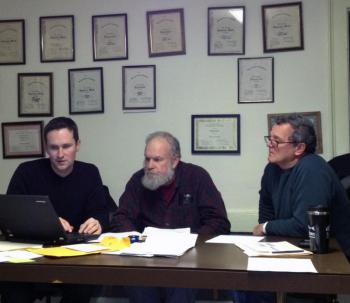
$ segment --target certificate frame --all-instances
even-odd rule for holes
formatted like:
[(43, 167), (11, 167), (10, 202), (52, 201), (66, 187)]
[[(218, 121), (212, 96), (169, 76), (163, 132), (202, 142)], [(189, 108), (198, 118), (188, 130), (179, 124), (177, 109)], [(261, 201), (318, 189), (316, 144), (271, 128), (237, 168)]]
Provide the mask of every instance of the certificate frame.
[(275, 123), (275, 119), (279, 116), (289, 115), (294, 114), (300, 115), (309, 119), (313, 123), (316, 135), (317, 140), (316, 151), (317, 154), (322, 154), (323, 152), (322, 128), (321, 117), (321, 112), (319, 111), (313, 111), (309, 112), (301, 112), (279, 113), (273, 113), (267, 114), (268, 130), (269, 133), (272, 127)]
[(208, 10), (207, 20), (208, 28), (208, 56), (223, 55), (241, 55), (245, 54), (245, 6), (233, 6), (229, 7), (209, 7)]
[(43, 121), (29, 121), (27, 122), (5, 122), (1, 123), (2, 129), (2, 136), (3, 158), (17, 158), (40, 157), (44, 157), (43, 134)]
[(274, 103), (274, 57), (255, 57), (253, 58), (238, 58), (238, 103)]
[(293, 3), (288, 3), (268, 5), (263, 5), (262, 10), (263, 43), (264, 53), (270, 52), (304, 50), (303, 20), (302, 15), (302, 2), (291, 2)]
[(240, 114), (221, 114), (217, 115), (210, 114), (206, 115), (191, 115), (191, 148), (192, 154), (240, 154)]
[(0, 20), (0, 65), (7, 65), (26, 64), (25, 36), (25, 23), (24, 19), (14, 19), (12, 20)]
[(53, 73), (18, 73), (17, 81), (18, 91), (18, 116), (21, 117), (48, 116), (53, 116)]
[(109, 14), (107, 15), (96, 15), (92, 16), (92, 26), (93, 48), (93, 61), (97, 61), (118, 60), (128, 59), (128, 37), (127, 14)]
[(122, 66), (123, 96), (123, 110), (145, 110), (149, 109), (152, 110), (156, 109), (156, 65), (136, 65), (134, 66)]
[(182, 8), (154, 11), (146, 12), (147, 22), (148, 47), (149, 53), (149, 57), (179, 55), (186, 54), (185, 35), (184, 15), (184, 11)]
[(85, 114), (104, 113), (104, 94), (103, 71), (103, 67), (94, 67), (88, 68), (69, 69), (68, 72), (69, 101), (69, 114)]
[(42, 63), (49, 62), (56, 62), (75, 61), (75, 47), (74, 24), (74, 15), (62, 15), (60, 16), (44, 16), (39, 18), (40, 22), (40, 60)]

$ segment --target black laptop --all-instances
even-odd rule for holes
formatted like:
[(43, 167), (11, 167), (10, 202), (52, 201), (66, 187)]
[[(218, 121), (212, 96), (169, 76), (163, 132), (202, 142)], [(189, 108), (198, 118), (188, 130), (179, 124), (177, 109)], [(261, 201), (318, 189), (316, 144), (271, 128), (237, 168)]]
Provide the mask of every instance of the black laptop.
[(21, 242), (40, 243), (47, 245), (62, 245), (86, 242), (93, 239), (97, 239), (98, 235), (90, 235), (75, 233), (69, 233), (65, 232), (61, 224), (58, 216), (48, 196), (30, 195), (8, 195), (0, 194), (0, 228), (7, 241)]

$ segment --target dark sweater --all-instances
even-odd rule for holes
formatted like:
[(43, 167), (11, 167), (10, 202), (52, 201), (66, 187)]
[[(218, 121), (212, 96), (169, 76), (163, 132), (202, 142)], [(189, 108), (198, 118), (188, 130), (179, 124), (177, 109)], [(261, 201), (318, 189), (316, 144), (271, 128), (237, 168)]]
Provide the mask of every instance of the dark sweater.
[(52, 170), (49, 159), (40, 159), (38, 160), (30, 161), (20, 164), (12, 177), (7, 190), (7, 194), (21, 194), (48, 195), (58, 215), (68, 221), (74, 228), (77, 231), (80, 225), (92, 216), (99, 221), (103, 230), (108, 229), (108, 209), (101, 178), (97, 167), (91, 164), (75, 161), (73, 170), (71, 174), (65, 177), (60, 177)]
[(267, 234), (300, 237), (307, 237), (308, 233), (308, 222), (307, 211), (309, 207), (320, 205), (329, 207), (331, 214), (331, 230), (344, 250), (349, 252), (350, 246), (350, 204), (345, 191), (334, 172), (325, 160), (314, 154), (308, 154), (301, 158), (295, 166), (287, 170), (283, 170), (274, 164), (268, 164), (265, 169), (261, 184), (259, 207), (259, 223), (269, 222), (266, 227)]

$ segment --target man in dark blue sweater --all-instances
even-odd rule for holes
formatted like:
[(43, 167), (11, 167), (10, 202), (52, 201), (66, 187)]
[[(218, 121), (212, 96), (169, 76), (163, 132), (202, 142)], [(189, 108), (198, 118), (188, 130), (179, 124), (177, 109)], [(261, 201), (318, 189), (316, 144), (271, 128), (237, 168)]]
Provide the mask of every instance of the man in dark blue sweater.
[[(49, 158), (40, 159), (20, 164), (12, 177), (6, 194), (19, 194), (48, 195), (60, 219), (63, 228), (68, 232), (76, 231), (80, 233), (99, 234), (107, 229), (109, 225), (109, 214), (108, 205), (100, 174), (96, 166), (92, 164), (76, 161), (76, 155), (80, 148), (80, 142), (77, 125), (72, 119), (64, 117), (53, 118), (45, 127), (44, 132), (45, 147)], [(42, 285), (25, 283), (21, 284), (8, 283), (2, 290), (1, 303), (7, 303), (11, 302), (22, 303), (33, 302), (40, 294), (39, 289), (43, 289)], [(93, 288), (89, 286), (78, 286), (62, 285), (62, 302), (88, 302)]]
[[(307, 211), (310, 207), (321, 205), (329, 208), (331, 216), (331, 233), (335, 236), (346, 255), (350, 255), (350, 205), (345, 191), (334, 172), (325, 160), (319, 156), (314, 154), (316, 146), (316, 136), (312, 122), (307, 118), (297, 115), (279, 116), (270, 133), (265, 139), (268, 149), (268, 163), (263, 174), (261, 185), (259, 207), (259, 223), (253, 230), (253, 235), (275, 235), (308, 238), (308, 222)], [(249, 303), (276, 302), (275, 294), (264, 292), (234, 292), (235, 302), (242, 303)], [(299, 297), (299, 302), (319, 302), (312, 297), (308, 299)]]

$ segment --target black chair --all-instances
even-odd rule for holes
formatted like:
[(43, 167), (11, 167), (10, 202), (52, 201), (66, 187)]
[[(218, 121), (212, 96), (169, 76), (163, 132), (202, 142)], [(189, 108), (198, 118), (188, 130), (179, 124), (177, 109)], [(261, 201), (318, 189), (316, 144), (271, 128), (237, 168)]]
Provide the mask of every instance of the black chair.
[(337, 156), (332, 159), (328, 162), (330, 166), (331, 166), (339, 178), (347, 193), (350, 200), (350, 153), (348, 153), (338, 156)]

